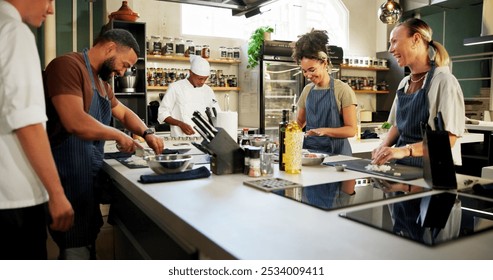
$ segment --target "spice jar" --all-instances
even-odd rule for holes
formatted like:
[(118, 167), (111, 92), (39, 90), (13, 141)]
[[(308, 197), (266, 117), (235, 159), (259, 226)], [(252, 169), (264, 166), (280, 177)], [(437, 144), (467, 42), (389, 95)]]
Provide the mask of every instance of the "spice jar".
[(207, 59), (208, 58), (210, 57), (210, 50), (209, 45), (204, 45), (202, 46), (201, 55), (202, 57)]
[(161, 54), (161, 48), (162, 46), (161, 37), (157, 35), (152, 35), (151, 38), (150, 43), (150, 47), (153, 55), (157, 55)]
[(186, 40), (185, 51), (185, 56), (188, 57), (191, 55), (189, 54), (195, 54), (195, 46), (193, 40), (189, 39), (190, 40)]
[(202, 52), (201, 54), (202, 50), (202, 45), (196, 45), (195, 48), (195, 55), (201, 56)]
[(233, 59), (237, 61), (241, 60), (240, 59), (240, 48), (238, 47), (234, 47), (233, 50)]
[(169, 37), (163, 37), (163, 41), (162, 54), (166, 56), (171, 56), (174, 52), (174, 48), (173, 39)]
[(233, 56), (234, 56), (233, 52), (233, 48), (227, 48), (227, 59), (229, 60), (233, 60)]
[(250, 151), (249, 170), (249, 174), (247, 174), (251, 177), (260, 177), (261, 175), (261, 171), (260, 167), (261, 163), (260, 156), (260, 151), (261, 151), (260, 147), (250, 147)]
[(224, 60), (227, 59), (227, 48), (223, 46), (222, 45), (219, 49), (220, 57), (220, 59)]
[(185, 52), (185, 43), (183, 39), (184, 38), (175, 38), (175, 54), (178, 56), (184, 56)]

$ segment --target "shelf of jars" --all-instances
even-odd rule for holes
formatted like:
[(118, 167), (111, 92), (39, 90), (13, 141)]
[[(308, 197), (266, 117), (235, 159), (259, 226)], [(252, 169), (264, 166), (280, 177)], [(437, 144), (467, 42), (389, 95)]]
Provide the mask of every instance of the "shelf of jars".
[(347, 69), (360, 70), (377, 71), (387, 71), (390, 69), (386, 67), (373, 66), (367, 67), (369, 66), (356, 66), (341, 64), (340, 67), (340, 69)]
[[(147, 59), (150, 60), (172, 61), (190, 62), (190, 58), (185, 56), (175, 56), (155, 55), (147, 55)], [(239, 64), (240, 62), (239, 60), (223, 59), (219, 59), (207, 58), (206, 60), (210, 62), (210, 63), (229, 64)]]
[[(238, 87), (212, 87), (210, 88), (214, 91), (238, 91), (241, 89)], [(168, 86), (147, 86), (147, 90), (157, 90), (166, 91), (168, 88)]]

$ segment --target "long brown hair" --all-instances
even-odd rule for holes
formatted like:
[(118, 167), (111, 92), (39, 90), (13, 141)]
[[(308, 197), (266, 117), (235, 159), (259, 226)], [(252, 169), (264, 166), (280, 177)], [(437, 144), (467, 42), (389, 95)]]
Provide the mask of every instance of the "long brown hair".
[(429, 58), (434, 61), (437, 66), (448, 66), (450, 62), (449, 55), (445, 48), (441, 43), (437, 42), (432, 39), (432, 34), (433, 32), (431, 28), (427, 23), (420, 19), (416, 18), (410, 18), (396, 25), (396, 27), (401, 26), (407, 27), (409, 32), (407, 35), (412, 36), (417, 33), (418, 33), (427, 44), (427, 48), (432, 47), (435, 53)]

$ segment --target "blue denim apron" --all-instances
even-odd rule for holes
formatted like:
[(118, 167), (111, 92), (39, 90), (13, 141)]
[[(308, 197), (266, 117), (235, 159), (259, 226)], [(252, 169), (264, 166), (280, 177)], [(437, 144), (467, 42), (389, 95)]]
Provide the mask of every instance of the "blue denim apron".
[[(429, 116), (429, 106), (427, 97), (427, 93), (429, 89), (431, 80), (434, 74), (435, 68), (434, 62), (431, 62), (431, 68), (425, 82), (425, 86), (415, 93), (411, 94), (406, 94), (404, 88), (398, 89), (397, 94), (398, 98), (396, 120), (397, 127), (400, 135), (396, 144), (396, 147), (400, 147), (422, 141), (421, 123), (428, 123)], [(422, 157), (407, 157), (396, 161), (397, 163), (414, 166), (422, 167), (423, 165)]]
[[(338, 108), (335, 96), (334, 85), (334, 80), (331, 76), (329, 89), (315, 89), (315, 85), (311, 88), (306, 101), (306, 131), (312, 129), (324, 127), (337, 128), (343, 126), (343, 117)], [(338, 154), (351, 156), (352, 152), (351, 147), (347, 138), (335, 138), (327, 136), (308, 136), (304, 138), (303, 148), (313, 150), (324, 152), (331, 154)]]
[[(68, 232), (51, 232), (54, 240), (61, 249), (88, 246), (94, 243), (100, 228), (103, 223), (98, 201), (95, 196), (94, 182), (94, 178), (101, 168), (103, 163), (104, 153), (104, 140), (89, 141), (81, 139), (74, 135), (70, 135), (64, 142), (59, 145), (52, 148), (53, 154), (65, 193), (71, 203), (75, 213), (74, 225)], [(87, 54), (87, 48), (83, 53), (86, 66), (90, 78), (93, 91), (93, 95), (88, 113), (97, 120), (105, 125), (109, 125), (112, 116), (111, 111), (111, 104), (105, 92), (104, 96), (101, 96), (96, 86), (91, 66)], [(103, 90), (105, 85), (101, 85)]]

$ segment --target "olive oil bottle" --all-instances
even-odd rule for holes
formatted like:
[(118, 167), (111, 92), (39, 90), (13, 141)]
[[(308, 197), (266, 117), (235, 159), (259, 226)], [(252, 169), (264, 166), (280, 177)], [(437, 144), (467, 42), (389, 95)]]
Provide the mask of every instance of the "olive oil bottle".
[(282, 120), (279, 125), (279, 170), (281, 171), (285, 171), (285, 165), (283, 161), (283, 157), (285, 152), (285, 141), (284, 143), (285, 137), (285, 133), (289, 120), (289, 110), (283, 110), (282, 113)]
[(285, 135), (284, 143), (285, 147), (285, 152), (283, 156), (283, 160), (285, 167), (285, 172), (292, 174), (297, 174), (301, 173), (302, 161), (302, 153), (303, 137), (303, 133), (301, 127), (297, 124), (296, 109), (296, 105), (292, 105), (292, 116), (286, 128)]

